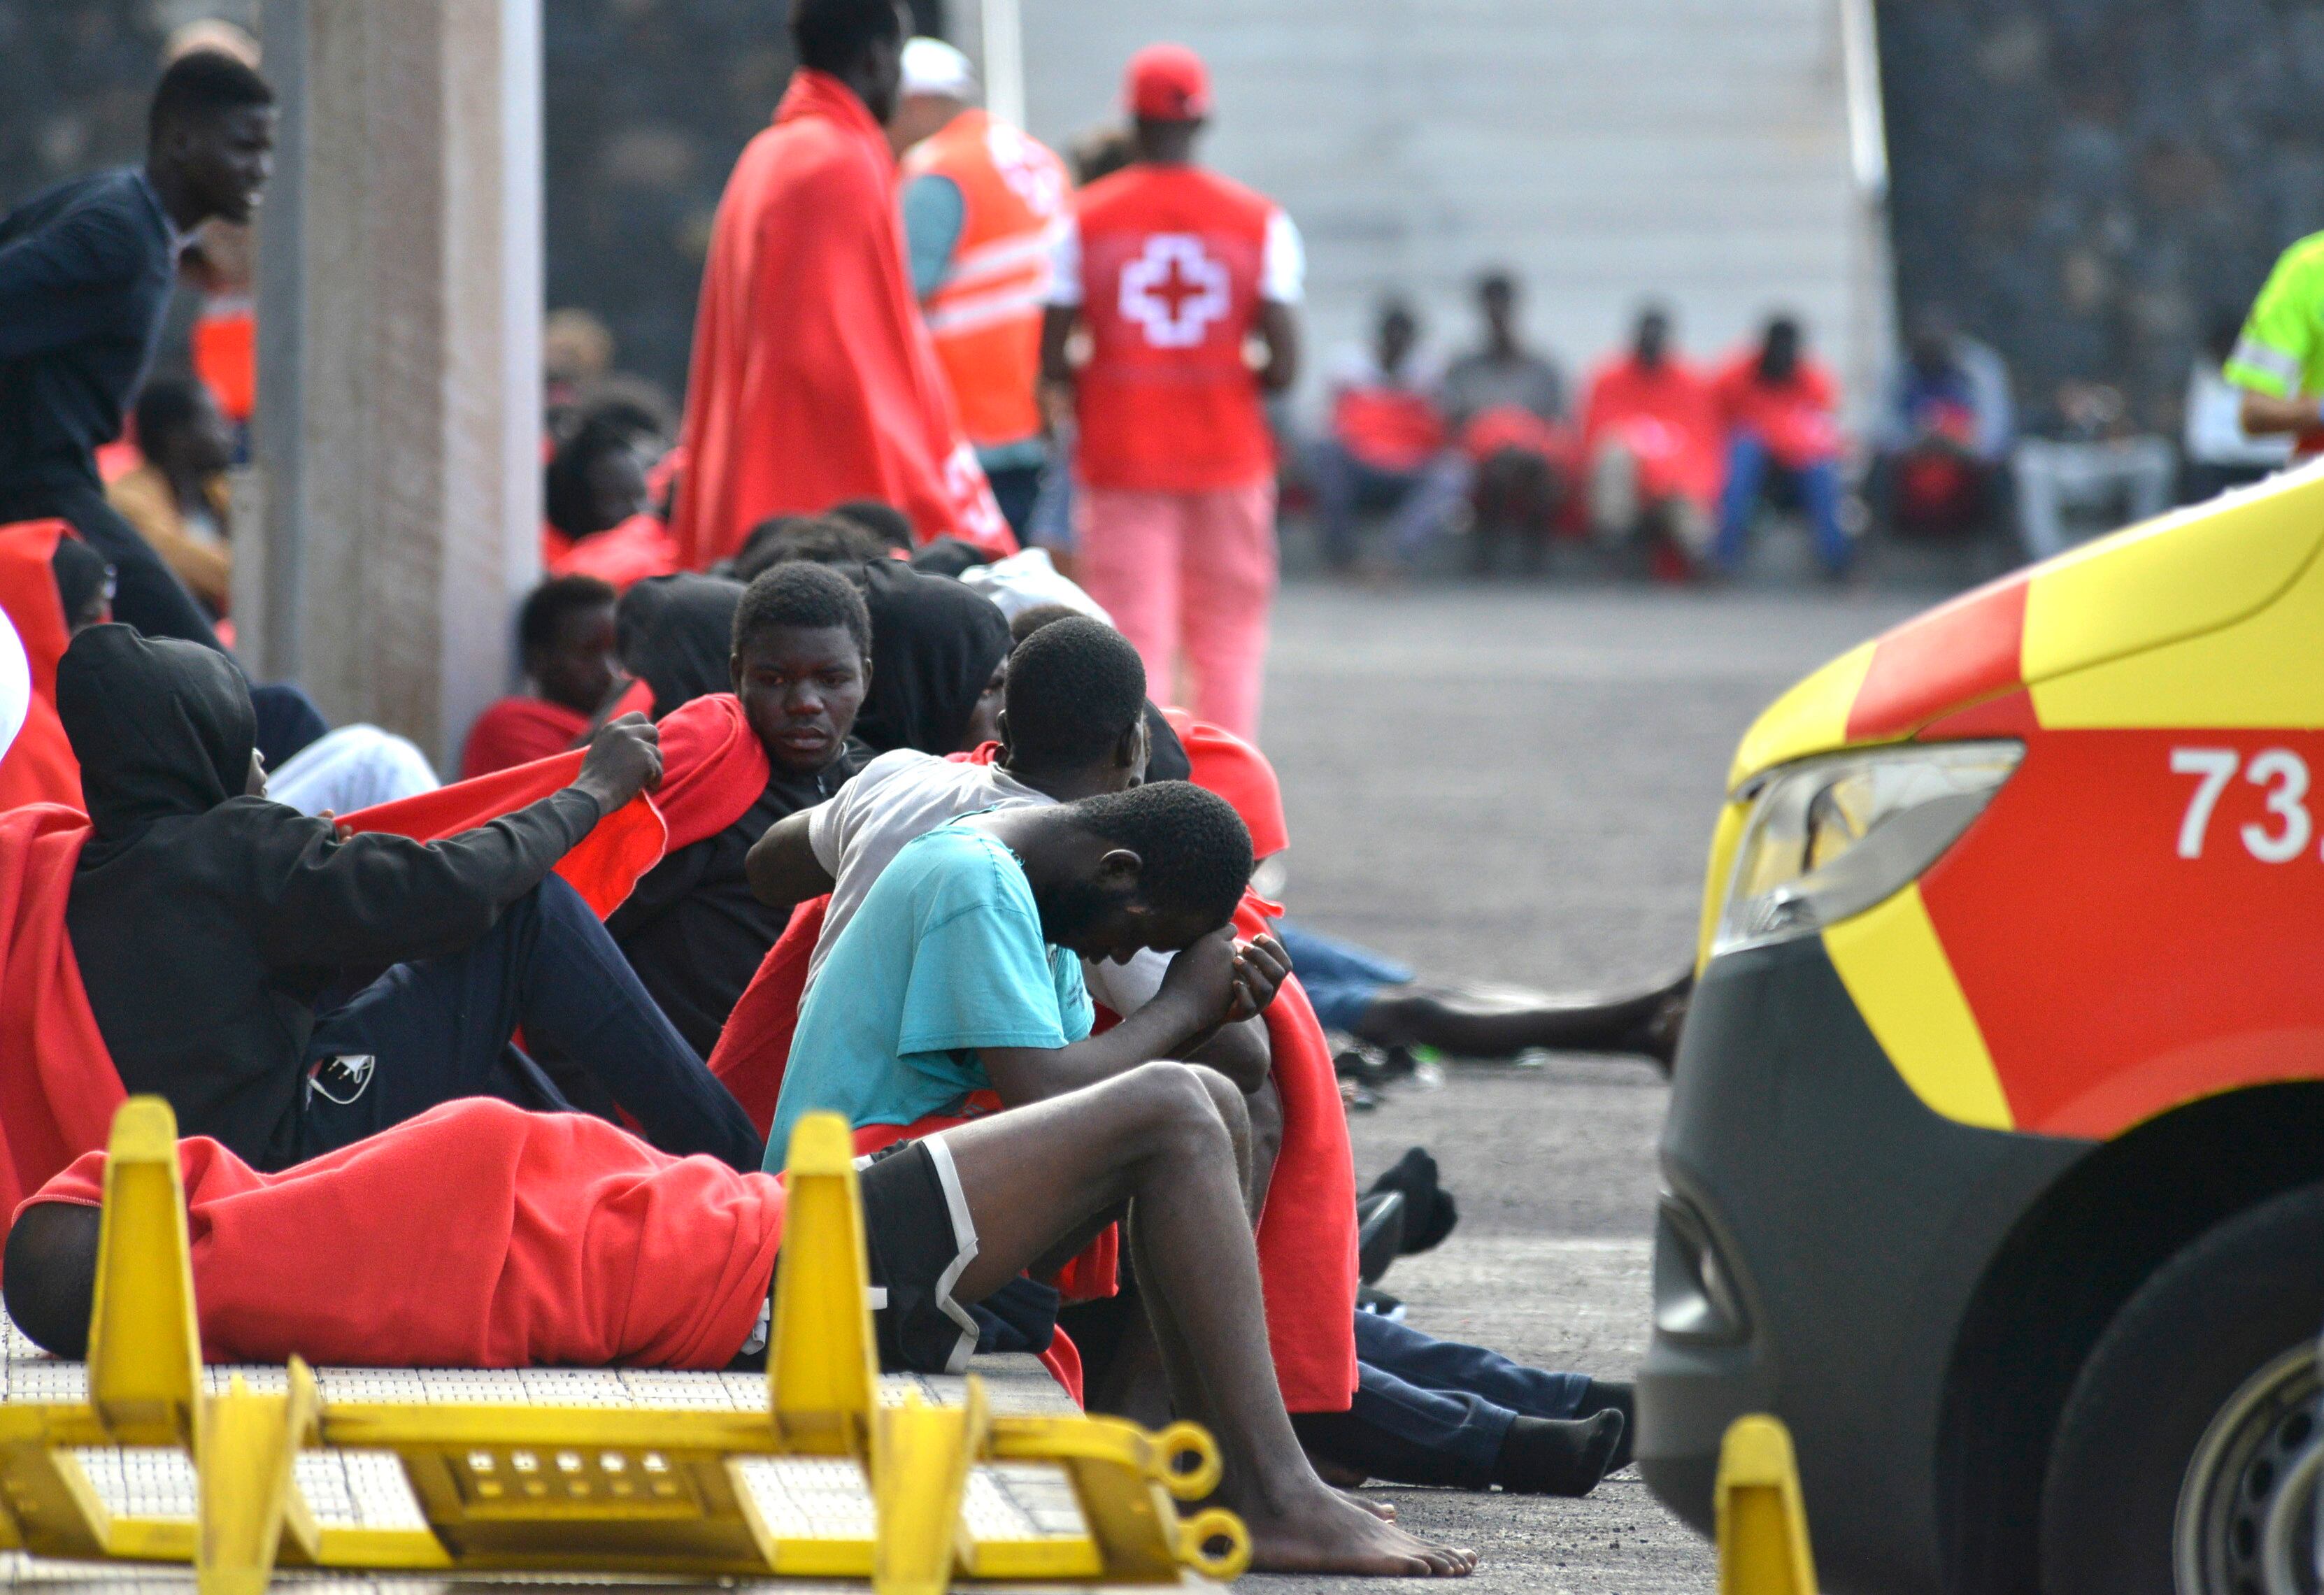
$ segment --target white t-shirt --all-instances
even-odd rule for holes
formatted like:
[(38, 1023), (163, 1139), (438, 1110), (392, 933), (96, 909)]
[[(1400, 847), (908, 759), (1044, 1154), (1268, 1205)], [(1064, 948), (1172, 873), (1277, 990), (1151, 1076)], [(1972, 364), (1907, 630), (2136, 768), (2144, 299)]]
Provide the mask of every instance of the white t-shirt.
[[(1287, 305), (1300, 303), (1304, 293), (1305, 257), (1303, 241), (1296, 225), (1279, 206), (1269, 212), (1265, 234), (1259, 282), (1259, 298), (1269, 302)], [(1060, 227), (1051, 253), (1052, 275), (1047, 303), (1074, 308), (1084, 303), (1081, 243), (1077, 223), (1069, 217)]]
[[(818, 862), (835, 882), (807, 975), (810, 986), (835, 942), (887, 864), (913, 839), (955, 818), (995, 808), (1053, 805), (1056, 800), (993, 766), (947, 760), (908, 748), (880, 754), (829, 799), (808, 811), (807, 842)], [(1084, 982), (1093, 1000), (1123, 1016), (1152, 999), (1169, 963), (1168, 956), (1148, 950), (1124, 964), (1084, 963)]]

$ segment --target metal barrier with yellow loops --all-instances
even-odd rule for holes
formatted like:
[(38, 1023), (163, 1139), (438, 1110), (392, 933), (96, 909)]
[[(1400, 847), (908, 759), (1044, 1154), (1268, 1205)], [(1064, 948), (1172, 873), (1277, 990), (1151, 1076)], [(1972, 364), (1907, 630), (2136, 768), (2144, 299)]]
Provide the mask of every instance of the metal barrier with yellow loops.
[[(281, 1390), (205, 1392), (174, 1119), (165, 1102), (134, 1097), (115, 1114), (106, 1166), (86, 1400), (0, 1404), (0, 1549), (73, 1559), (192, 1562), (202, 1595), (261, 1595), (279, 1565), (378, 1571), (526, 1571), (866, 1579), (885, 1595), (935, 1595), (960, 1579), (1176, 1585), (1192, 1573), (1228, 1581), (1248, 1565), (1249, 1535), (1233, 1514), (1213, 1508), (1182, 1520), (1176, 1502), (1204, 1498), (1219, 1480), (1219, 1452), (1206, 1431), (1185, 1423), (1154, 1434), (1111, 1417), (994, 1415), (973, 1374), (962, 1406), (880, 1406), (853, 1152), (843, 1120), (826, 1113), (802, 1120), (789, 1143), (788, 1212), (774, 1295), (764, 1412), (326, 1400), (308, 1366), (293, 1357)], [(318, 1520), (298, 1480), (299, 1454), (316, 1447), (390, 1455), (401, 1468), (421, 1519), (401, 1526)], [(140, 1516), (109, 1507), (84, 1459), (110, 1447), (163, 1447), (190, 1452), (196, 1487), (192, 1517)], [(1056, 1493), (1059, 1509), (1042, 1534), (997, 1537), (977, 1511), (978, 1489), (1001, 1471)], [(771, 1505), (819, 1490), (842, 1502), (869, 1501), (846, 1526)]]

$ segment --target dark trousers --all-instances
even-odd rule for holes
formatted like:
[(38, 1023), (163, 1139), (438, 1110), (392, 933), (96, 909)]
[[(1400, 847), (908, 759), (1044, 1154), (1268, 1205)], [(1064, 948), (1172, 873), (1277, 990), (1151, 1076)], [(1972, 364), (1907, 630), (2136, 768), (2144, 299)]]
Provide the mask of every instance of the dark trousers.
[(1530, 1368), (1489, 1350), (1434, 1338), (1381, 1315), (1360, 1311), (1354, 1316), (1360, 1385), (1347, 1413), (1294, 1415), (1294, 1426), (1305, 1447), (1330, 1460), (1396, 1482), (1478, 1489), (1489, 1485), (1502, 1443), (1516, 1416), (1570, 1419), (1586, 1400), (1588, 1377)]
[(1026, 541), (1029, 520), (1040, 489), (1044, 468), (1038, 464), (991, 468), (986, 474), (997, 504), (1019, 542)]
[(654, 1004), (594, 913), (565, 881), (554, 876), (505, 910), (491, 931), (459, 954), (397, 964), (319, 1019), (308, 1051), (300, 1152), (302, 1159), (335, 1149), (459, 1097), (490, 1094), (527, 1106), (562, 1109), (570, 1105), (510, 1041), (521, 1025), (528, 1044), (552, 1048), (599, 1084), (639, 1122), (646, 1139), (667, 1153), (712, 1155), (743, 1171), (759, 1169), (764, 1148), (746, 1115)]
[(51, 518), (64, 519), (116, 569), (117, 585), (113, 606), (115, 618), (148, 636), (181, 638), (220, 648), (216, 632), (187, 590), (138, 531), (108, 503), (93, 473), (85, 479), (0, 484), (0, 523)]

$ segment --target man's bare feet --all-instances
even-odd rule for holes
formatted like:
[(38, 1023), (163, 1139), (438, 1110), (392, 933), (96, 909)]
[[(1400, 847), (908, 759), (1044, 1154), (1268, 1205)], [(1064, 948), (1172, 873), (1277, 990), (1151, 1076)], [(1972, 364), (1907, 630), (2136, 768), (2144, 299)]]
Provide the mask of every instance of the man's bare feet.
[(1275, 1512), (1235, 1503), (1251, 1535), (1253, 1571), (1277, 1572), (1323, 1572), (1385, 1577), (1459, 1577), (1473, 1572), (1478, 1562), (1473, 1551), (1432, 1544), (1392, 1525), (1341, 1493), (1327, 1488), (1302, 1493), (1299, 1502)]

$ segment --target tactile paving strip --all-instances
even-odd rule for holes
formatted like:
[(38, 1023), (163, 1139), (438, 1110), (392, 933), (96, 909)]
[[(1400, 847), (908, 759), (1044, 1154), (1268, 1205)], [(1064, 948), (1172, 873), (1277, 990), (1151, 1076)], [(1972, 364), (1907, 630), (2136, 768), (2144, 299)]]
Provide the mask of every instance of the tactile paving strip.
[[(326, 1369), (317, 1370), (324, 1400), (632, 1406), (742, 1411), (762, 1408), (768, 1397), (762, 1374), (647, 1369)], [(854, 1462), (838, 1459), (766, 1458), (743, 1461), (741, 1471), (764, 1520), (781, 1536), (868, 1538), (873, 1519), (867, 1483)], [(420, 1529), (426, 1521), (395, 1457), (388, 1452), (315, 1450), (296, 1458), (297, 1481), (318, 1523), (330, 1527)], [(973, 1538), (1018, 1541), (1086, 1535), (1087, 1527), (1064, 1469), (1049, 1462), (979, 1464), (972, 1472), (963, 1510)], [(106, 1507), (121, 1516), (189, 1518), (194, 1511), (195, 1480), (187, 1453), (166, 1448), (103, 1446), (73, 1452)], [(182, 1595), (192, 1587), (189, 1571), (57, 1562), (0, 1552), (0, 1588), (32, 1587), (52, 1595)], [(641, 1587), (638, 1579), (568, 1575), (497, 1575), (488, 1581), (410, 1576), (365, 1576), (282, 1570), (275, 1581), (308, 1595), (468, 1595), (491, 1586)], [(78, 1401), (87, 1394), (85, 1365), (56, 1360), (34, 1346), (0, 1312), (0, 1401)], [(1077, 1410), (1037, 1360), (1026, 1355), (975, 1358), (995, 1413), (1065, 1415)], [(915, 1393), (933, 1404), (957, 1405), (965, 1390), (959, 1376), (882, 1375), (878, 1398), (896, 1406)], [(287, 1376), (280, 1366), (207, 1367), (208, 1388), (221, 1392), (237, 1374), (255, 1391), (281, 1390)], [(863, 1590), (844, 1581), (722, 1581), (715, 1588), (806, 1595)], [(978, 1584), (981, 1595), (1007, 1595), (1012, 1590), (1047, 1587)], [(658, 1588), (712, 1587), (656, 1582)]]

